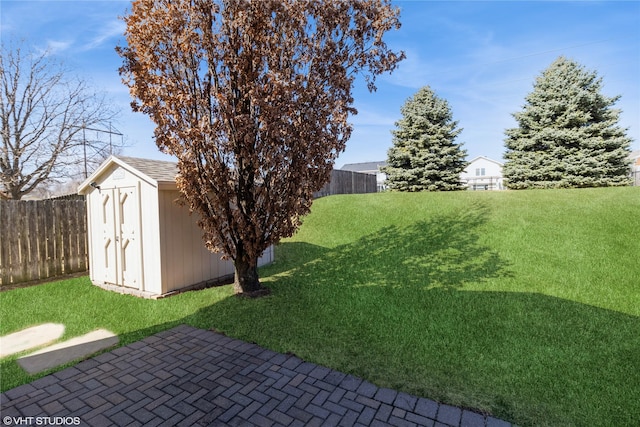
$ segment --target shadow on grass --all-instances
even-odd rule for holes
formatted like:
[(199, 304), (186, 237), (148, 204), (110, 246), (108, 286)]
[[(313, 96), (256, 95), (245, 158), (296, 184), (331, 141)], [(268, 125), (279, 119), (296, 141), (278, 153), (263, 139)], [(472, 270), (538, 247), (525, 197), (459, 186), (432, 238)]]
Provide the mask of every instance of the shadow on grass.
[[(327, 248), (302, 242), (285, 242), (277, 248), (276, 263), (260, 271), (273, 295), (255, 300), (221, 296), (215, 288), (148, 303), (179, 305), (194, 297), (218, 301), (172, 320), (151, 318), (147, 326), (119, 335), (123, 346), (182, 323), (205, 329), (214, 329), (277, 351), (294, 353), (306, 360), (362, 377), (382, 387), (389, 387), (452, 404), (475, 408), (522, 425), (632, 425), (640, 409), (639, 391), (640, 377), (640, 318), (540, 294), (468, 291), (464, 285), (514, 275), (499, 254), (483, 243), (481, 237), (487, 214), (480, 205), (467, 212), (444, 214), (404, 226), (385, 227), (350, 244)], [(118, 300), (136, 310), (135, 300), (118, 296)], [(157, 310), (147, 315), (166, 315)]]
[(196, 327), (213, 327), (235, 337), (258, 343), (275, 351), (296, 353), (301, 358), (368, 379), (379, 386), (394, 388), (452, 404), (475, 408), (523, 425), (628, 425), (640, 407), (633, 395), (638, 392), (640, 361), (633, 349), (640, 347), (639, 318), (541, 294), (467, 291), (464, 285), (516, 275), (498, 253), (483, 243), (480, 236), (488, 214), (480, 205), (468, 212), (439, 215), (404, 226), (385, 227), (350, 244), (327, 248), (303, 242), (283, 242), (277, 249), (276, 264), (260, 271), (273, 296), (257, 300), (229, 298), (201, 310), (183, 320)]
[(184, 318), (183, 322), (199, 328), (216, 330), (282, 353), (292, 353), (306, 360), (366, 379), (374, 384), (490, 414), (522, 426), (635, 425), (634, 417), (640, 412), (640, 402), (637, 398), (640, 381), (640, 320), (632, 316), (541, 294), (452, 290), (448, 288), (394, 287), (351, 287), (300, 281), (300, 276), (294, 275), (275, 285), (272, 296), (255, 300), (230, 297)]
[[(483, 281), (488, 279), (510, 275), (506, 261), (502, 260), (497, 252), (482, 244), (478, 230), (486, 221), (486, 209), (480, 205), (475, 205), (469, 211), (436, 216), (402, 227), (396, 225), (383, 228), (352, 243), (329, 249), (302, 242), (284, 242), (278, 248), (278, 264), (265, 272), (277, 276), (282, 273), (301, 282), (312, 282), (318, 285), (326, 284), (352, 286), (380, 286), (403, 287), (409, 286), (455, 288), (462, 288), (465, 283)], [(280, 281), (276, 278), (275, 286)]]

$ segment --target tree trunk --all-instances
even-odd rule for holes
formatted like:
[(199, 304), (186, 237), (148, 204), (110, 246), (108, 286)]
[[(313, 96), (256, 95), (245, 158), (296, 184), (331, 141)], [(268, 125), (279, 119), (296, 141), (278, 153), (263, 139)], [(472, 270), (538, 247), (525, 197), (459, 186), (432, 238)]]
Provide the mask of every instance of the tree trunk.
[(257, 260), (251, 262), (247, 262), (239, 258), (234, 261), (235, 273), (234, 288), (235, 294), (254, 297), (265, 295), (269, 293), (268, 289), (262, 286), (259, 280), (257, 266)]

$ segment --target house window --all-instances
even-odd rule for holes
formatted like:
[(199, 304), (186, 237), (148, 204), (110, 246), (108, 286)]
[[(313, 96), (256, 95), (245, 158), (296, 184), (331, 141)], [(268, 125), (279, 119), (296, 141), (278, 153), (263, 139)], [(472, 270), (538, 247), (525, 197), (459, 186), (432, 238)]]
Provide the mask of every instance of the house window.
[(476, 168), (476, 176), (485, 176), (485, 168)]

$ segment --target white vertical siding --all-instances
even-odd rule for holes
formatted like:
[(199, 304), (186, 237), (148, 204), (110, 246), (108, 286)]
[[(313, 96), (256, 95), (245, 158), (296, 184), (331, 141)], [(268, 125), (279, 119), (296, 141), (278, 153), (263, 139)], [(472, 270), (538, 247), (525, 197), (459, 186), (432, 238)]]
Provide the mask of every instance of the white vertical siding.
[(101, 233), (99, 226), (100, 211), (99, 206), (99, 197), (93, 194), (98, 192), (93, 190), (86, 195), (88, 222), (87, 220), (88, 234), (89, 270), (90, 278), (92, 282), (97, 282), (99, 277), (104, 276), (104, 268), (101, 262), (97, 262), (97, 257), (100, 256), (100, 244), (102, 240)]
[(156, 187), (146, 182), (140, 181), (140, 193), (139, 197), (140, 203), (141, 239), (142, 243), (141, 247), (142, 271), (144, 281), (142, 290), (154, 294), (162, 294), (162, 277), (160, 269), (161, 261), (160, 234), (160, 223), (158, 203), (158, 191)]
[(170, 292), (188, 286), (219, 278), (233, 274), (233, 264), (229, 261), (221, 260), (219, 254), (212, 253), (205, 247), (201, 230), (197, 224), (196, 215), (189, 215), (188, 208), (178, 205), (175, 201), (179, 196), (178, 191), (167, 191), (160, 191), (162, 259), (163, 293)]

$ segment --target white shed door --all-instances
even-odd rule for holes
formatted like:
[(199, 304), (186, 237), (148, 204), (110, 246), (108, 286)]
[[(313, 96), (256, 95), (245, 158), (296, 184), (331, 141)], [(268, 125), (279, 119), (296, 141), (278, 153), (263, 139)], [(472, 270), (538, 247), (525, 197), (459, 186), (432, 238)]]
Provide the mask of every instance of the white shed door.
[(139, 288), (140, 258), (140, 236), (139, 225), (140, 213), (138, 208), (136, 187), (126, 187), (125, 188), (107, 189), (102, 189), (102, 216), (104, 259), (104, 279), (106, 283), (135, 288)]
[(116, 243), (116, 228), (115, 215), (114, 190), (103, 190), (100, 192), (101, 198), (101, 220), (103, 243), (102, 247), (103, 253), (103, 268), (104, 280), (106, 283), (117, 284), (117, 269), (116, 256), (117, 252)]
[(139, 213), (136, 194), (135, 187), (124, 188), (118, 189), (119, 203), (118, 221), (119, 233), (119, 260), (121, 277), (118, 284), (124, 286), (138, 288), (138, 280), (140, 256), (139, 252), (139, 233), (138, 229), (139, 221)]

